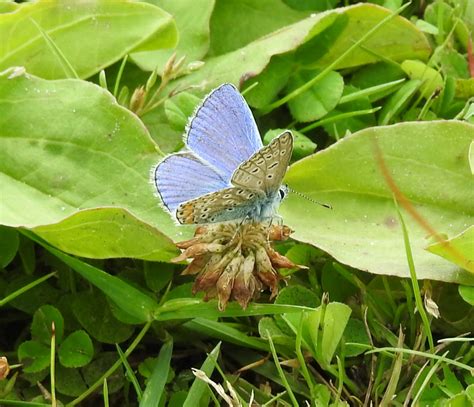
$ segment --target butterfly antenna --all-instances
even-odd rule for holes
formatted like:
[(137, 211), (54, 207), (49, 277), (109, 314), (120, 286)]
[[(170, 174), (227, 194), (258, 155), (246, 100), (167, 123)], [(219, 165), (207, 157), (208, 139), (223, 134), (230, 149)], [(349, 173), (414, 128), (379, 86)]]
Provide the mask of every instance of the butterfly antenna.
[(288, 188), (289, 191), (309, 201), (313, 203), (329, 209), (333, 209), (333, 207), (331, 205), (319, 202), (311, 198), (300, 192), (296, 191), (291, 188)]

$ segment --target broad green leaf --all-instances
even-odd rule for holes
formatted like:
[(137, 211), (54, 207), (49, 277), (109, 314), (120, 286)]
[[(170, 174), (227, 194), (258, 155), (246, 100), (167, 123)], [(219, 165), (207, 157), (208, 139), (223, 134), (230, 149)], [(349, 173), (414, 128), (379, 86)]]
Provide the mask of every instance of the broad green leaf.
[(320, 298), (311, 290), (301, 285), (293, 285), (284, 288), (280, 291), (275, 301), (275, 304), (281, 304), (296, 305), (313, 308), (320, 305)]
[[(355, 5), (330, 11), (331, 12), (337, 11), (340, 16), (333, 25), (313, 39), (298, 52), (299, 58), (302, 62), (311, 66), (324, 68), (338, 57), (380, 21), (391, 13), (391, 11), (377, 5), (360, 3)], [(426, 60), (432, 52), (426, 36), (413, 24), (401, 16), (396, 16), (376, 31), (362, 46), (355, 49), (333, 68), (338, 69), (353, 67), (368, 64), (386, 59), (394, 61), (402, 61), (406, 59), (415, 59)]]
[[(342, 263), (374, 273), (409, 277), (409, 273), (402, 234), (394, 206), (392, 192), (386, 183), (374, 154), (374, 140), (378, 142), (383, 157), (396, 185), (412, 203), (419, 214), (429, 222), (436, 231), (455, 235), (471, 225), (474, 214), (474, 185), (467, 157), (474, 130), (474, 126), (463, 122), (449, 121), (432, 122), (402, 123), (392, 126), (365, 129), (336, 143), (327, 149), (300, 161), (290, 167), (285, 180), (291, 188), (318, 201), (332, 204), (333, 210), (322, 208), (292, 194), (282, 203), (280, 210), (286, 224), (295, 230), (293, 239), (313, 244), (329, 253)], [(409, 215), (405, 213), (418, 278), (439, 280), (469, 284), (474, 282), (473, 276), (450, 263), (427, 252), (427, 232)]]
[(175, 47), (162, 47), (167, 49), (144, 51), (131, 54), (132, 60), (143, 69), (149, 71), (156, 69), (161, 74), (166, 63), (173, 53), (176, 52), (177, 60), (184, 56), (187, 63), (202, 59), (209, 49), (210, 37), (209, 21), (213, 10), (215, 0), (148, 0), (148, 2), (160, 7), (174, 17), (179, 34), (179, 38)]
[(232, 1), (217, 1), (211, 19), (211, 44), (209, 54), (214, 56), (224, 54), (238, 49), (257, 39), (298, 21), (308, 16), (308, 13), (299, 12), (287, 6), (280, 0), (234, 0)]
[(71, 216), (56, 224), (36, 227), (33, 231), (54, 246), (64, 251), (80, 256), (92, 258), (129, 257), (146, 260), (167, 259), (177, 255), (177, 249), (171, 241), (164, 239), (163, 234), (153, 227), (139, 220), (124, 209), (118, 208), (95, 208), (77, 212)]
[(155, 407), (159, 405), (159, 402), (163, 395), (170, 367), (171, 359), (173, 348), (173, 340), (169, 340), (163, 344), (158, 355), (158, 360), (150, 378), (149, 379), (141, 400), (139, 406), (142, 407)]
[(82, 330), (78, 330), (67, 336), (59, 348), (58, 352), (59, 360), (63, 366), (73, 368), (81, 367), (87, 365), (92, 359), (94, 352), (92, 341), (87, 333)]
[[(344, 338), (345, 342), (349, 342), (354, 343), (365, 345), (370, 345), (370, 342), (364, 322), (358, 319), (350, 318), (345, 328), (344, 333)], [(344, 355), (347, 357), (351, 357), (356, 356), (363, 353), (366, 349), (362, 346), (358, 346), (354, 345), (346, 344), (344, 350)]]
[(57, 391), (63, 394), (68, 396), (75, 397), (79, 396), (88, 389), (85, 383), (80, 370), (73, 368), (65, 368), (60, 364), (56, 364), (56, 387)]
[(45, 281), (55, 274), (51, 274), (38, 278), (34, 276), (20, 275), (14, 277), (5, 288), (4, 293), (6, 297), (12, 295), (15, 297), (9, 301), (8, 305), (28, 314), (33, 315), (36, 310), (46, 303), (55, 303), (61, 295), (60, 291), (47, 281)]
[[(329, 365), (343, 334), (351, 313), (351, 309), (346, 305), (335, 301), (325, 305), (321, 305), (311, 311), (300, 314), (287, 314), (283, 317), (296, 335), (301, 325), (303, 344), (310, 350), (316, 359), (325, 366)], [(301, 324), (301, 318), (303, 318), (303, 322)]]
[(21, 343), (21, 344), (18, 348), (18, 358), (20, 362), (24, 365), (22, 368), (24, 372), (33, 373), (38, 372), (46, 368), (50, 365), (50, 347), (36, 341), (32, 340)]
[[(319, 119), (334, 109), (338, 103), (344, 88), (344, 81), (341, 75), (335, 71), (331, 71), (326, 75), (316, 84), (306, 91), (303, 92), (289, 101), (288, 104), (290, 111), (295, 119), (300, 122), (307, 122)], [(287, 86), (287, 93), (294, 91), (319, 74), (320, 70), (305, 70), (297, 73), (291, 76)]]
[(249, 105), (255, 108), (261, 109), (265, 107), (275, 100), (280, 91), (286, 86), (288, 79), (292, 73), (294, 68), (294, 52), (290, 52), (285, 54), (273, 56), (267, 66), (259, 75), (253, 76), (247, 81), (245, 82), (243, 92), (245, 92), (245, 97)]
[(463, 286), (461, 285), (457, 287), (460, 295), (463, 299), (465, 301), (472, 306), (474, 306), (474, 287), (472, 286)]
[(20, 241), (18, 233), (15, 229), (0, 226), (0, 269), (6, 267), (14, 258), (19, 248)]
[(160, 150), (164, 153), (169, 153), (176, 152), (184, 146), (182, 132), (175, 129), (176, 122), (171, 123), (165, 112), (164, 106), (159, 106), (158, 108), (151, 111), (141, 117), (142, 120), (154, 141), (159, 145)]
[(56, 343), (61, 343), (64, 332), (64, 319), (59, 310), (51, 305), (43, 305), (34, 313), (31, 328), (31, 332), (33, 339), (38, 341), (47, 345), (50, 344), (52, 335), (52, 324), (54, 321), (55, 329)]
[(456, 82), (456, 97), (462, 99), (468, 99), (474, 97), (474, 78), (471, 78), (467, 79), (457, 79)]
[[(198, 378), (196, 377), (193, 382), (191, 386), (187, 395), (186, 399), (182, 405), (184, 407), (191, 407), (195, 406), (197, 401), (201, 399), (209, 389), (207, 384)], [(210, 378), (216, 366), (217, 359), (219, 356), (221, 343), (219, 342), (213, 350), (209, 354), (206, 359), (201, 366), (200, 369), (202, 371)]]
[[(388, 10), (371, 4), (360, 4), (316, 14), (263, 36), (236, 50), (207, 59), (205, 65), (197, 71), (173, 83), (183, 88), (190, 85), (203, 84), (207, 90), (225, 82), (231, 82), (236, 84), (260, 73), (268, 64), (272, 56), (292, 51), (305, 44), (305, 49), (298, 50), (301, 61), (313, 67), (325, 67), (337, 58), (360, 37), (390, 13)], [(336, 69), (361, 65), (374, 62), (384, 58), (389, 58), (398, 61), (406, 59), (426, 59), (431, 51), (428, 43), (422, 32), (409, 22), (401, 17), (395, 17), (377, 32), (364, 45), (370, 52), (359, 48), (337, 65)], [(340, 23), (335, 25), (330, 44), (326, 35), (336, 20), (344, 22), (344, 28), (340, 32)]]
[(274, 318), (264, 317), (259, 320), (258, 325), (258, 331), (261, 338), (268, 341), (269, 336), (273, 342), (278, 345), (282, 345), (290, 348), (294, 348), (294, 337), (289, 336), (280, 329)]
[[(103, 352), (90, 363), (81, 369), (82, 376), (88, 386), (95, 384), (97, 380), (111, 368), (117, 360), (117, 352)], [(120, 365), (118, 369), (114, 370), (114, 374), (107, 376), (107, 385), (109, 394), (116, 392), (124, 386), (125, 377), (122, 365)]]
[[(170, 216), (161, 209), (150, 181), (150, 170), (162, 158), (162, 154), (150, 137), (142, 122), (133, 114), (118, 104), (108, 92), (93, 84), (78, 80), (47, 81), (25, 74), (16, 77), (9, 71), (0, 76), (0, 181), (5, 199), (0, 200), (0, 224), (33, 228), (41, 226), (39, 233), (56, 245), (61, 239), (61, 248), (79, 255), (101, 257), (141, 255), (156, 260), (168, 260), (174, 255), (172, 241), (162, 233), (165, 229), (169, 235), (178, 235), (182, 230), (175, 226)], [(91, 230), (95, 221), (97, 227), (94, 238), (83, 239)], [(112, 248), (118, 239), (122, 243), (120, 248)], [(72, 233), (83, 241), (70, 240)], [(123, 210), (102, 209), (103, 207), (115, 207)], [(139, 233), (140, 241), (132, 242)], [(82, 209), (98, 209), (79, 213)], [(110, 243), (96, 245), (101, 240)], [(65, 220), (73, 215), (78, 216)]]
[(330, 26), (336, 18), (336, 14), (320, 14), (310, 18), (304, 19), (291, 25), (260, 38), (239, 49), (217, 56), (207, 58), (205, 65), (200, 69), (172, 83), (174, 87), (178, 85), (183, 88), (201, 83), (205, 83), (205, 89), (211, 89), (225, 82), (237, 84), (241, 81), (259, 74), (268, 64), (272, 56), (282, 54), (294, 50), (308, 39)]
[(474, 273), (474, 226), (470, 226), (459, 234), (443, 242), (437, 242), (428, 246), (426, 249), (430, 252), (438, 255), (458, 265), (464, 269)]
[(196, 108), (196, 107), (201, 101), (201, 99), (194, 95), (188, 92), (181, 92), (176, 95), (167, 99), (164, 104), (164, 110), (169, 123), (176, 131), (184, 132), (185, 127)]
[(319, 0), (283, 0), (284, 3), (293, 8), (297, 10), (323, 11), (334, 8), (340, 0), (327, 0), (323, 1)]
[[(358, 116), (351, 116), (351, 112), (363, 111), (368, 112), (372, 110), (372, 105), (369, 100), (369, 97), (365, 96), (346, 102), (338, 104), (335, 109), (328, 114), (325, 119), (328, 119), (342, 114), (346, 114), (350, 116), (323, 125), (324, 129), (332, 136), (337, 139), (341, 138), (348, 132), (352, 133), (375, 125), (376, 123), (374, 113), (368, 113)], [(344, 88), (344, 96), (349, 96), (350, 98), (351, 93), (356, 93), (357, 89), (350, 85)]]
[(77, 293), (73, 300), (72, 307), (75, 316), (87, 333), (100, 342), (111, 344), (120, 343), (128, 339), (133, 334), (133, 327), (122, 323), (113, 317), (104, 296), (100, 292), (85, 292)]
[(100, 0), (89, 2), (79, 2), (72, 0), (41, 0), (33, 3), (25, 3), (13, 13), (0, 14), (0, 71), (12, 66), (25, 66), (30, 73), (46, 78), (64, 78), (68, 76), (65, 72), (58, 56), (50, 47), (39, 30), (37, 24), (47, 34), (81, 78), (86, 78), (117, 61), (130, 51), (151, 50), (171, 47), (176, 43), (177, 37), (176, 27), (171, 16), (157, 7), (148, 4), (118, 0), (114, 1)]
[(318, 349), (326, 364), (329, 365), (333, 357), (337, 347), (338, 346), (350, 317), (351, 309), (348, 305), (336, 302), (332, 302), (327, 304), (324, 315), (324, 320), (322, 321), (322, 339), (320, 335), (321, 342), (316, 342), (316, 338), (314, 330), (310, 331), (313, 333), (313, 346)]
[[(315, 152), (317, 147), (317, 146), (310, 138), (299, 132), (295, 130), (291, 130), (294, 138), (293, 150), (292, 157), (292, 161), (296, 161), (305, 157)], [(272, 129), (267, 132), (264, 136), (263, 141), (265, 145), (270, 143), (274, 138), (283, 133), (286, 129)]]
[(421, 80), (420, 90), (421, 94), (425, 99), (433, 95), (437, 91), (441, 91), (444, 86), (444, 82), (442, 77), (440, 73), (436, 70), (432, 68), (420, 61), (412, 60), (405, 60), (401, 65), (401, 67), (411, 79)]
[(471, 172), (474, 176), (474, 141), (472, 141), (469, 148), (469, 163), (471, 171)]
[(158, 305), (154, 300), (136, 288), (117, 277), (109, 274), (78, 259), (70, 256), (40, 241), (38, 241), (43, 247), (94, 285), (112, 300), (122, 310), (135, 320), (144, 322), (149, 320)]

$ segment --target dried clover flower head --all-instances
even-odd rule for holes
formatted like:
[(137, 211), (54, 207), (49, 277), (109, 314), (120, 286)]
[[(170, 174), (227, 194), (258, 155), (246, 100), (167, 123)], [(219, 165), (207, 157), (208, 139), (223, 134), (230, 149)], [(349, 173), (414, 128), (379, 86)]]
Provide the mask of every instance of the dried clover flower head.
[(2, 356), (1, 358), (0, 356), (0, 380), (1, 380), (5, 379), (8, 375), (10, 371), (10, 367), (8, 361), (6, 357)]
[(230, 298), (236, 301), (245, 309), (251, 299), (256, 299), (262, 290), (268, 287), (271, 292), (271, 299), (278, 294), (278, 283), (281, 278), (277, 270), (281, 268), (292, 268), (299, 267), (277, 252), (271, 247), (270, 242), (286, 240), (292, 231), (286, 226), (274, 225), (270, 226), (263, 223), (233, 223), (228, 222), (197, 227), (194, 238), (176, 244), (183, 252), (172, 261), (178, 262), (187, 259), (193, 259), (182, 274), (187, 275), (197, 275), (193, 288), (193, 293), (203, 290), (206, 294), (205, 300), (217, 297), (220, 310), (224, 310)]

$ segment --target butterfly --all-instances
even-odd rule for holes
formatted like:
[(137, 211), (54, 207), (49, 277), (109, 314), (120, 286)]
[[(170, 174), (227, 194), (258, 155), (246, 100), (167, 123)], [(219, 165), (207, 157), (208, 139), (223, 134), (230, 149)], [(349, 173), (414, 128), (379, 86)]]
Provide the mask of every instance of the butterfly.
[(262, 221), (273, 218), (280, 203), (289, 190), (282, 182), (290, 161), (293, 147), (293, 135), (287, 130), (270, 142), (267, 146), (263, 146), (260, 135), (250, 109), (243, 97), (232, 84), (223, 84), (208, 95), (192, 116), (186, 130), (185, 139), (186, 151), (168, 155), (154, 169), (154, 184), (164, 205), (176, 218), (180, 224), (201, 224), (240, 220)]

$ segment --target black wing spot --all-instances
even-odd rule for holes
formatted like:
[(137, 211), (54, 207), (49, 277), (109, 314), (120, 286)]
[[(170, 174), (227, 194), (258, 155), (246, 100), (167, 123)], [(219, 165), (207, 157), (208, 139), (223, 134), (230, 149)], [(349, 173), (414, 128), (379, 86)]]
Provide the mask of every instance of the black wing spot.
[(268, 174), (267, 177), (267, 179), (272, 179), (273, 178), (273, 174)]
[(225, 199), (227, 199), (231, 198), (231, 194), (227, 194), (223, 195), (224, 200)]
[(264, 157), (268, 160), (271, 159), (273, 157), (272, 154), (268, 154)]
[(268, 165), (268, 169), (272, 169), (278, 165), (278, 162), (276, 162), (272, 163), (269, 167)]
[(281, 157), (282, 156), (286, 154), (286, 150), (281, 150), (280, 153)]
[(255, 168), (250, 172), (253, 174), (255, 174), (259, 172), (259, 168)]
[(255, 195), (256, 194), (250, 193), (248, 196), (249, 199), (252, 199)]

